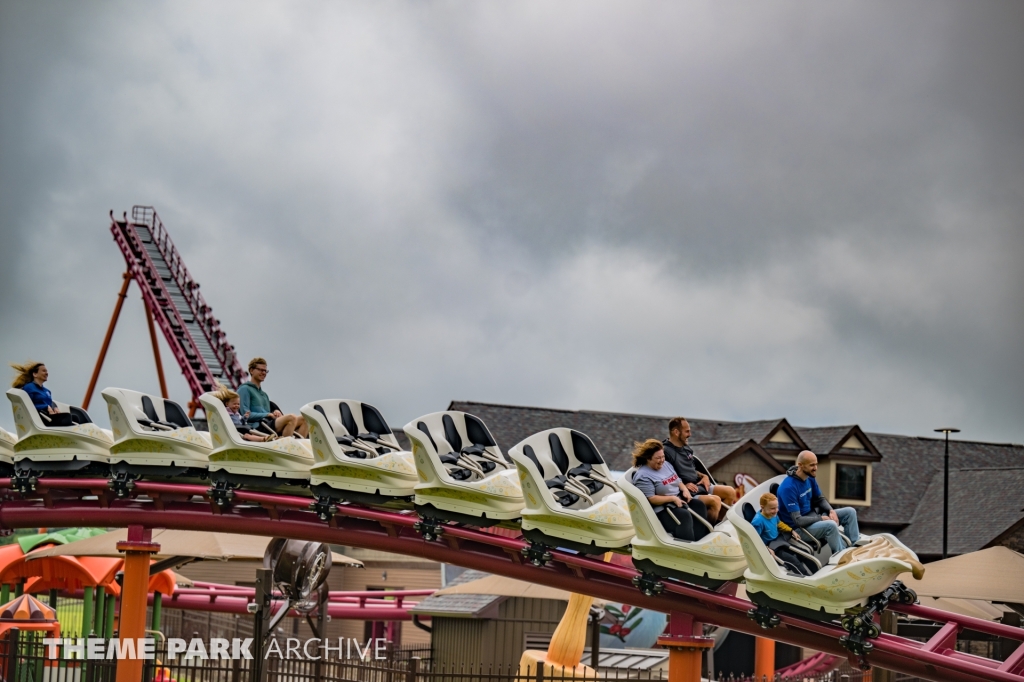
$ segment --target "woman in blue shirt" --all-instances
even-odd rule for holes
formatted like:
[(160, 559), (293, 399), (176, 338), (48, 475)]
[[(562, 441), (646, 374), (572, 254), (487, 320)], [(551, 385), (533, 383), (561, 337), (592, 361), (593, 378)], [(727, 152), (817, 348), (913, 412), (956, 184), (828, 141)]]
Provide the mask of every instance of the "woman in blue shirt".
[(51, 426), (69, 426), (74, 423), (81, 423), (81, 419), (75, 415), (66, 413), (61, 413), (53, 399), (50, 391), (42, 385), (48, 380), (48, 371), (45, 364), (31, 361), (20, 365), (12, 363), (11, 367), (17, 371), (16, 379), (12, 383), (12, 388), (18, 388), (26, 392), (32, 401), (34, 406), (41, 414), (45, 423)]
[(17, 375), (11, 387), (24, 390), (31, 398), (35, 407), (39, 412), (47, 414), (55, 414), (59, 412), (49, 390), (42, 385), (48, 380), (48, 371), (44, 363), (28, 362), (21, 365), (12, 363), (11, 367), (16, 370)]

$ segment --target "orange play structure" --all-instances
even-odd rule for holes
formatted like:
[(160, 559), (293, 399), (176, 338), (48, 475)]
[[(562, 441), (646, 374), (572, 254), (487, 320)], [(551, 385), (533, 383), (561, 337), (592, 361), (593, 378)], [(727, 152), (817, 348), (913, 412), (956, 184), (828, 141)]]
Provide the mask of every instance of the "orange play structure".
[(12, 628), (17, 628), (21, 631), (41, 631), (49, 633), (54, 638), (60, 637), (60, 627), (55, 610), (29, 595), (23, 595), (0, 607), (0, 638), (3, 638), (7, 631)]
[[(115, 580), (115, 576), (124, 569), (124, 559), (112, 557), (83, 557), (63, 556), (32, 558), (31, 553), (25, 554), (18, 543), (0, 547), (0, 584), (11, 586), (25, 580), (24, 591), (29, 594), (38, 594), (54, 589), (65, 591), (81, 590), (87, 587), (102, 588), (109, 595), (120, 596), (121, 588)], [(166, 570), (149, 577), (147, 592), (171, 595), (175, 592), (175, 577), (172, 571)], [(33, 548), (33, 551), (47, 548), (53, 544), (43, 544)]]

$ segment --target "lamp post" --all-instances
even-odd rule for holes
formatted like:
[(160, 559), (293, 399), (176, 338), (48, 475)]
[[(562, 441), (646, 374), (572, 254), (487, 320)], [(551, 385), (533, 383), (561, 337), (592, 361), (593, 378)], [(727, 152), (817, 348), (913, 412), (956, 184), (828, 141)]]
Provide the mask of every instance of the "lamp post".
[(935, 432), (945, 433), (944, 467), (944, 487), (943, 518), (942, 559), (948, 558), (948, 506), (949, 500), (948, 496), (949, 490), (949, 433), (959, 433), (961, 429), (949, 427), (934, 429)]

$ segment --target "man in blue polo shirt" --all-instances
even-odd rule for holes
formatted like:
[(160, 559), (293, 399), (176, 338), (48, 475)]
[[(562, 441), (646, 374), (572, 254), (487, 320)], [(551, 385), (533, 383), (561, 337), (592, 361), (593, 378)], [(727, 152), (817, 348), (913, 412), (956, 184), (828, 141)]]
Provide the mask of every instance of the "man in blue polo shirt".
[(793, 528), (804, 528), (817, 538), (826, 540), (835, 554), (845, 547), (839, 532), (839, 526), (843, 527), (845, 534), (855, 544), (860, 537), (856, 510), (850, 507), (846, 507), (834, 510), (822, 494), (816, 482), (816, 474), (818, 465), (816, 456), (812, 451), (804, 450), (798, 456), (795, 465), (788, 470), (788, 475), (779, 486), (777, 493), (779, 501), (779, 519)]

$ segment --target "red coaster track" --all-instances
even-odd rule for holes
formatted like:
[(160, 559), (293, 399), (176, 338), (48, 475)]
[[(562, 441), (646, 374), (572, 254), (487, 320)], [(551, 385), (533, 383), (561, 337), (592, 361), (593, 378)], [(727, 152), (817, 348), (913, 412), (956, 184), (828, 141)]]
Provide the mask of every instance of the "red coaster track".
[[(780, 613), (780, 626), (764, 631), (747, 615), (750, 602), (674, 580), (665, 580), (663, 593), (649, 598), (632, 586), (636, 570), (553, 549), (551, 563), (537, 567), (523, 559), (524, 541), (464, 527), (445, 526), (440, 540), (426, 543), (412, 528), (419, 518), (411, 512), (398, 512), (341, 504), (328, 525), (309, 510), (311, 499), (283, 494), (236, 491), (233, 507), (219, 511), (202, 485), (136, 482), (137, 499), (119, 500), (109, 494), (107, 480), (43, 479), (34, 494), (22, 498), (10, 489), (10, 479), (0, 479), (0, 528), (92, 526), (97, 527), (139, 526), (268, 535), (339, 544), (417, 556), (654, 610), (690, 616), (695, 620), (836, 655), (852, 657), (838, 641), (846, 632), (838, 626)], [(939, 682), (977, 680), (1024, 681), (1024, 645), (1019, 646), (1005, 663), (955, 651), (956, 634), (965, 629), (1024, 642), (1024, 630), (916, 605), (890, 605), (891, 610), (945, 624), (931, 639), (924, 643), (890, 634), (879, 635), (863, 663)]]

